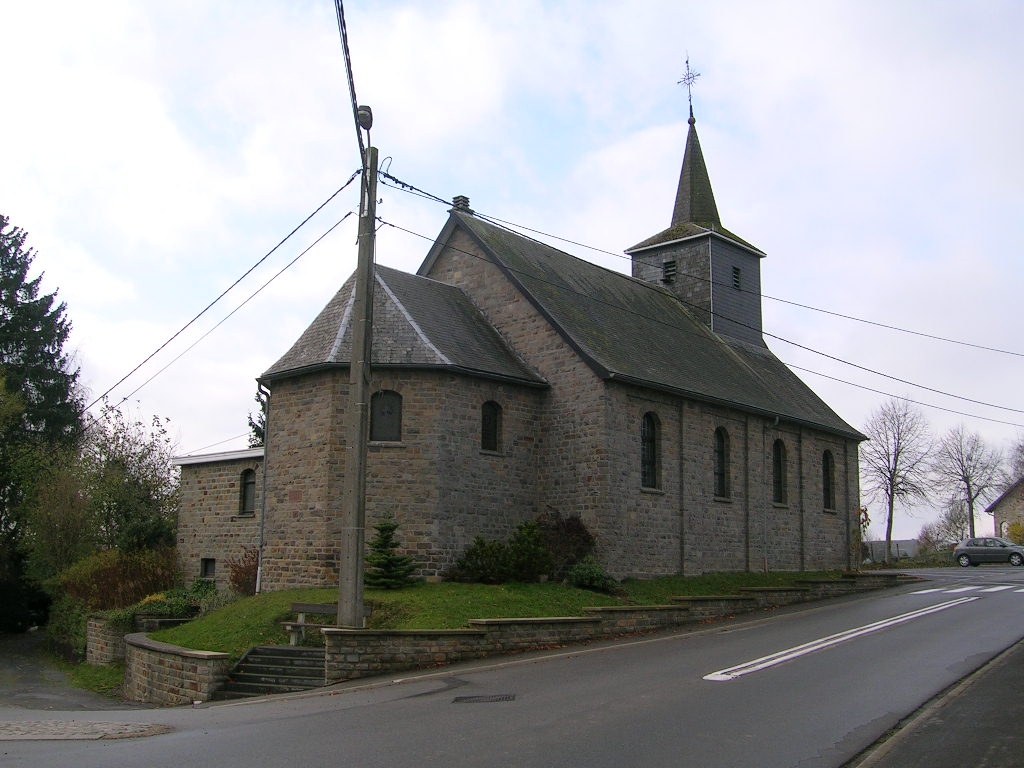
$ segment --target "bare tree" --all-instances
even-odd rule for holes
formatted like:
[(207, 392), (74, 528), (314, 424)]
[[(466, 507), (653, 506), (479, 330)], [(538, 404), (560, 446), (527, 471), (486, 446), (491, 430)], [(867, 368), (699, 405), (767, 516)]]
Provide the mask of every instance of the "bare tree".
[(975, 536), (975, 516), (977, 503), (995, 495), (1005, 483), (1005, 473), (1003, 469), (1003, 455), (1000, 451), (987, 445), (978, 433), (968, 431), (961, 425), (949, 430), (939, 442), (931, 465), (937, 485), (949, 494), (952, 499), (962, 501), (967, 507), (970, 538)]
[(884, 562), (890, 563), (893, 521), (897, 504), (909, 506), (915, 501), (927, 499), (928, 493), (928, 469), (927, 458), (932, 442), (929, 428), (923, 413), (906, 400), (893, 398), (872, 413), (864, 430), (870, 441), (861, 446), (861, 467), (865, 491), (868, 496), (884, 502), (886, 507), (885, 551)]
[(1010, 483), (1014, 483), (1017, 479), (1024, 478), (1024, 433), (1020, 433), (1011, 445), (1008, 456), (1008, 460), (1010, 475), (1008, 479)]
[(929, 549), (933, 551), (941, 551), (949, 545), (966, 539), (969, 535), (969, 523), (966, 503), (959, 499), (952, 499), (947, 501), (942, 515), (935, 521), (922, 527), (918, 540), (921, 549)]

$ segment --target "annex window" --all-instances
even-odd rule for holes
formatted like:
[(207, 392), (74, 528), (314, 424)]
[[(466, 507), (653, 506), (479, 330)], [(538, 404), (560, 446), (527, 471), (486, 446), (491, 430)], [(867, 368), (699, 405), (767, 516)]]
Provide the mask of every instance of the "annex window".
[(831, 451), (826, 450), (823, 455), (822, 464), (822, 480), (823, 506), (825, 510), (836, 510), (835, 493), (835, 465), (833, 456)]
[(216, 560), (213, 558), (202, 558), (200, 561), (200, 578), (205, 579), (214, 579), (216, 574)]
[(668, 260), (662, 263), (662, 276), (661, 281), (666, 284), (670, 284), (675, 282), (677, 271), (677, 264), (675, 260)]
[(772, 455), (773, 479), (773, 489), (772, 498), (774, 503), (779, 504), (786, 504), (788, 500), (787, 487), (787, 463), (786, 448), (784, 442), (780, 439), (776, 439), (773, 444)]
[(643, 415), (641, 426), (641, 487), (646, 488), (658, 488), (660, 484), (659, 472), (660, 454), (660, 425), (657, 415), (651, 411)]
[(502, 407), (494, 401), (486, 401), (481, 408), (481, 450), (496, 452), (501, 451), (502, 415)]
[(738, 266), (732, 266), (732, 284), (734, 289), (740, 290), (742, 286), (741, 279), (741, 268)]
[(240, 483), (240, 496), (239, 515), (255, 515), (256, 487), (256, 472), (252, 469), (247, 469), (242, 472)]
[(370, 428), (370, 440), (381, 442), (401, 442), (402, 428), (402, 397), (398, 392), (386, 390), (372, 394), (371, 401)]
[(730, 472), (730, 454), (729, 437), (727, 431), (720, 427), (714, 432), (714, 495), (719, 498), (730, 498), (729, 476)]

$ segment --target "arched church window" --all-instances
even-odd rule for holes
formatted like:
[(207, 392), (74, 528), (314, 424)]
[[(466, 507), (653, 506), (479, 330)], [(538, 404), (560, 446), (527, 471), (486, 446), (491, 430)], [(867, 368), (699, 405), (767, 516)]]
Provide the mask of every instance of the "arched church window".
[(823, 506), (825, 510), (831, 511), (836, 509), (835, 494), (835, 464), (833, 455), (830, 450), (826, 450), (823, 455), (822, 466), (822, 478)]
[(714, 495), (719, 498), (730, 498), (730, 485), (729, 481), (730, 469), (730, 449), (728, 432), (720, 426), (714, 433)]
[(247, 469), (242, 472), (240, 483), (240, 499), (239, 514), (244, 515), (255, 515), (256, 481), (256, 472), (252, 469)]
[(501, 451), (502, 413), (502, 407), (495, 401), (486, 401), (481, 408), (481, 450), (496, 452)]
[(773, 444), (772, 455), (773, 479), (773, 489), (772, 498), (774, 503), (779, 504), (786, 504), (788, 500), (787, 485), (787, 459), (785, 443), (780, 439), (776, 439)]
[(397, 392), (390, 390), (383, 390), (373, 394), (371, 398), (370, 431), (370, 440), (381, 442), (401, 442), (402, 428), (402, 396)]
[(658, 488), (660, 484), (659, 472), (660, 456), (660, 425), (657, 415), (652, 412), (644, 413), (641, 424), (641, 486), (645, 488)]

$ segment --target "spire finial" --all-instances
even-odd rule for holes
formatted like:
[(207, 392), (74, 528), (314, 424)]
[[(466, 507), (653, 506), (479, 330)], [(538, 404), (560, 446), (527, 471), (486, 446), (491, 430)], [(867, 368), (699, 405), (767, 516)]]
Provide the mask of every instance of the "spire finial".
[(686, 86), (688, 92), (689, 112), (689, 119), (688, 121), (691, 125), (695, 123), (692, 104), (692, 88), (696, 80), (701, 74), (690, 69), (688, 53), (685, 61), (686, 69), (684, 76), (679, 80), (677, 84), (682, 84)]

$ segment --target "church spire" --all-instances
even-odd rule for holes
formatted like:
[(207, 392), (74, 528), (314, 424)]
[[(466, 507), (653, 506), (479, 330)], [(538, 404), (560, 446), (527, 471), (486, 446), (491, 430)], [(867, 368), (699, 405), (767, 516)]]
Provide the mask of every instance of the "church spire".
[(700, 74), (691, 70), (687, 56), (685, 74), (678, 82), (687, 86), (689, 105), (689, 125), (683, 161), (675, 202), (671, 226), (674, 227), (685, 224), (696, 224), (708, 229), (721, 230), (721, 224), (710, 181), (695, 127), (692, 100), (692, 86)]

